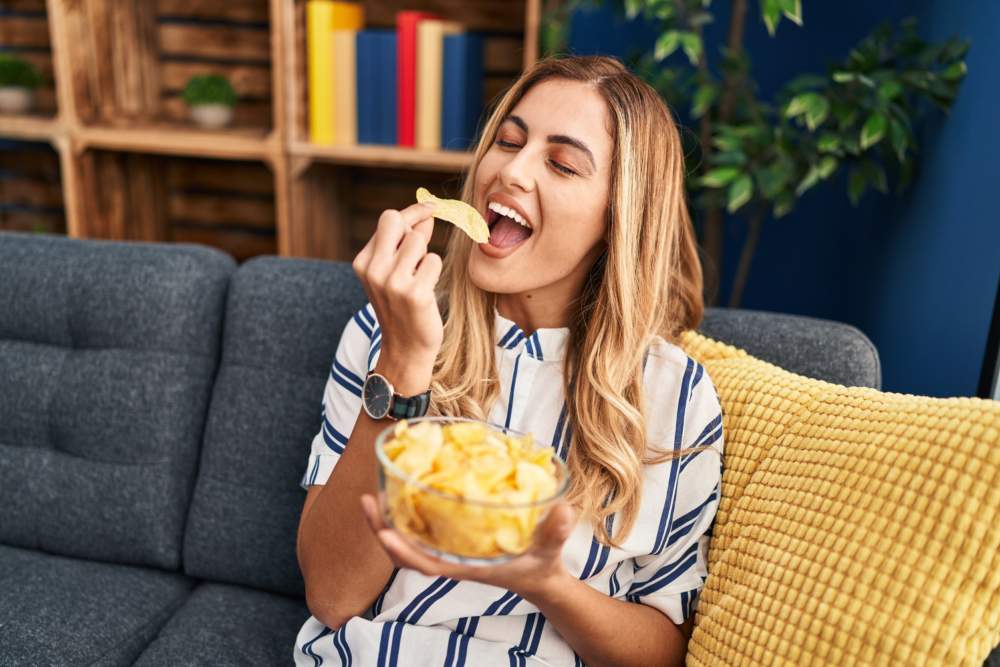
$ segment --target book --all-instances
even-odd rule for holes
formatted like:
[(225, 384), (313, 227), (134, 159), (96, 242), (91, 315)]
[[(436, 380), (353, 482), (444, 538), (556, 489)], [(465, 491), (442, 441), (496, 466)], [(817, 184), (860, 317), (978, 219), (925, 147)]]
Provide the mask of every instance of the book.
[(391, 145), (396, 143), (396, 32), (392, 30), (365, 30), (358, 32), (356, 41), (357, 117), (357, 143)]
[(464, 25), (456, 22), (437, 19), (427, 19), (420, 22), (417, 27), (417, 77), (415, 115), (415, 148), (432, 150), (441, 148), (441, 111), (443, 64), (443, 40), (446, 35), (462, 33)]
[(397, 102), (397, 43), (398, 37), (394, 31), (384, 31), (378, 38), (380, 42), (378, 50), (379, 55), (378, 68), (379, 100), (379, 143), (387, 145), (396, 145), (398, 133), (397, 114), (398, 107)]
[(462, 33), (444, 36), (442, 105), (441, 110), (441, 148), (452, 150), (469, 150), (474, 143), (482, 109), (483, 87), (483, 43), (481, 35), (474, 33)]
[(333, 143), (339, 145), (353, 145), (357, 143), (356, 86), (356, 30), (334, 30), (334, 66), (333, 79), (334, 101), (334, 132)]
[(412, 147), (415, 143), (415, 108), (417, 77), (417, 60), (416, 56), (417, 40), (417, 27), (421, 21), (437, 18), (433, 13), (407, 10), (398, 12), (396, 16), (397, 32), (397, 129), (397, 145)]
[(336, 118), (335, 109), (338, 92), (335, 87), (335, 76), (334, 31), (339, 29), (360, 30), (364, 22), (364, 12), (362, 4), (332, 0), (308, 0), (306, 5), (307, 59), (310, 140), (315, 143), (330, 144), (336, 142)]

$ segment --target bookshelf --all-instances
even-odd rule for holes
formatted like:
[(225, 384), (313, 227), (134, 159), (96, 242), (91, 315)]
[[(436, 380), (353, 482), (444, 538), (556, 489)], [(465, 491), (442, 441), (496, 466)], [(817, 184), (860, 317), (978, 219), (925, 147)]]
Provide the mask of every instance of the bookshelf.
[[(261, 253), (349, 260), (371, 234), (381, 209), (409, 205), (419, 185), (455, 197), (472, 156), (468, 151), (426, 150), (379, 145), (332, 146), (311, 144), (308, 137), (304, 0), (0, 0), (0, 49), (12, 51), (36, 64), (46, 77), (31, 115), (0, 115), (0, 144), (6, 156), (0, 168), (0, 229), (56, 231), (73, 237), (206, 243), (228, 251), (240, 261)], [(537, 56), (541, 0), (363, 0), (366, 27), (392, 28), (398, 10), (413, 9), (434, 12), (484, 35), (484, 109), (497, 98)], [(240, 96), (230, 128), (203, 131), (188, 122), (180, 91), (191, 75), (212, 72), (225, 74)], [(14, 170), (21, 153), (31, 156), (22, 175)], [(431, 240), (440, 250), (444, 234)]]

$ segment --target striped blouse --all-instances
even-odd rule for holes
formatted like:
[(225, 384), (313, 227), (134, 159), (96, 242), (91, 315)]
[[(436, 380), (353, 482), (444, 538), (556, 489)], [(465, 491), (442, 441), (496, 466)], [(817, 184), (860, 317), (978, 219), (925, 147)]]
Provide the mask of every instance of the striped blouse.
[[(692, 614), (707, 575), (707, 550), (720, 496), (722, 439), (722, 415), (717, 393), (704, 368), (672, 344), (658, 337), (649, 349), (643, 370), (647, 401), (647, 434), (653, 448), (671, 450), (710, 445), (708, 450), (646, 467), (638, 520), (620, 548), (609, 548), (596, 541), (589, 522), (581, 519), (564, 546), (563, 559), (571, 572), (592, 587), (619, 600), (653, 606), (678, 625)], [(475, 582), (429, 577), (408, 569), (396, 569), (369, 611), (331, 629), (312, 616), (302, 625), (293, 652), (298, 666), (340, 665), (375, 666), (544, 665), (573, 667), (583, 664), (572, 648), (530, 602), (509, 591)], [(534, 435), (539, 441), (548, 441), (565, 460), (575, 438), (565, 404), (562, 361), (569, 335), (569, 328), (539, 329), (529, 335), (496, 311), (495, 322), (496, 357), (501, 389), (488, 421)], [(345, 326), (324, 391), (321, 426), (312, 443), (302, 487), (325, 484), (344, 449), (360, 411), (362, 379), (377, 363), (382, 337), (373, 309), (369, 303)], [(607, 523), (614, 531), (614, 515)]]

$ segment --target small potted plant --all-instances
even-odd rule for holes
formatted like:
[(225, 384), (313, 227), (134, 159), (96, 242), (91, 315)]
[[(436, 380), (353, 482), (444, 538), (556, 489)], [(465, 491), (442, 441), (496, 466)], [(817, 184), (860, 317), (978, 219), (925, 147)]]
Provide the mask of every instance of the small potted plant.
[(42, 82), (42, 76), (34, 65), (12, 54), (6, 53), (0, 53), (0, 113), (24, 113), (32, 107), (34, 100), (34, 91)]
[(183, 92), (183, 99), (189, 108), (192, 119), (201, 127), (214, 129), (226, 126), (231, 122), (233, 115), (233, 109), (237, 100), (237, 96), (232, 86), (225, 77), (215, 74), (195, 75), (188, 82)]

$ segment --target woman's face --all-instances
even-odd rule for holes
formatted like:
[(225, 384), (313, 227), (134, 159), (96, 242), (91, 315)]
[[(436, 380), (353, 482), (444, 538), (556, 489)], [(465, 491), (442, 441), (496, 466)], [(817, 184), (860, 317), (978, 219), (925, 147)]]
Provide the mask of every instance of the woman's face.
[[(475, 185), (475, 205), (491, 227), (490, 243), (476, 244), (470, 255), (468, 267), (470, 280), (480, 289), (497, 294), (523, 294), (554, 306), (567, 303), (578, 294), (593, 263), (604, 248), (612, 147), (607, 106), (602, 97), (587, 84), (559, 79), (551, 79), (533, 86), (504, 120), (493, 143), (479, 165)], [(488, 208), (493, 201), (519, 211), (530, 229), (509, 220), (494, 221), (499, 215)]]

